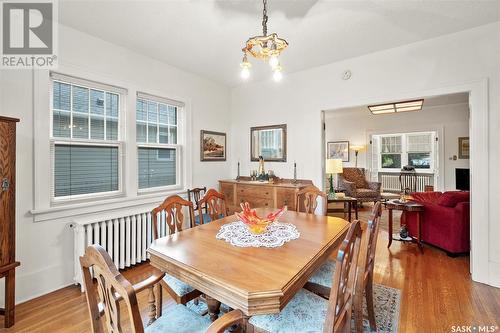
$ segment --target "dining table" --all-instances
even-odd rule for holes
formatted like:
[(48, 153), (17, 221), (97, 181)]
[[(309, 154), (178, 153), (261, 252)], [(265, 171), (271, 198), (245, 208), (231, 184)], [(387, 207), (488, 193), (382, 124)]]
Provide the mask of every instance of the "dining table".
[[(203, 293), (207, 302), (209, 315), (212, 320), (217, 319), (221, 302), (233, 309), (240, 309), (247, 318), (254, 315), (279, 313), (299, 290), (303, 287), (315, 270), (320, 267), (342, 242), (351, 224), (342, 218), (309, 214), (292, 211), (287, 211), (280, 217), (279, 222), (293, 224), (301, 235), (297, 238), (289, 241), (278, 247), (237, 247), (223, 239), (217, 239), (216, 236), (223, 225), (238, 221), (236, 216), (232, 215), (155, 240), (148, 249), (151, 264), (162, 271), (173, 276)], [(273, 211), (268, 208), (256, 208), (258, 216), (264, 216)]]

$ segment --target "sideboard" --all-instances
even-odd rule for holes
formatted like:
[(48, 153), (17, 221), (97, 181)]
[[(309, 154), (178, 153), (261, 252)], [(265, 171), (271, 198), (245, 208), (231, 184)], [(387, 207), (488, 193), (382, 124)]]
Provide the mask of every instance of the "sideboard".
[(230, 214), (241, 210), (240, 203), (248, 201), (252, 208), (261, 207), (280, 208), (286, 205), (289, 210), (296, 210), (295, 205), (295, 192), (305, 187), (313, 184), (311, 180), (297, 180), (296, 184), (292, 180), (286, 179), (282, 179), (275, 183), (256, 181), (252, 181), (248, 179), (240, 180), (219, 180), (220, 191), (226, 196), (226, 204)]

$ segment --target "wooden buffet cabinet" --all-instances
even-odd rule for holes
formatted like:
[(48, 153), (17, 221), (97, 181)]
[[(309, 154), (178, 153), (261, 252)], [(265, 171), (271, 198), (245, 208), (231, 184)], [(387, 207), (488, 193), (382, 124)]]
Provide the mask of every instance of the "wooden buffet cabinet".
[(309, 185), (313, 185), (311, 180), (298, 180), (296, 184), (291, 181), (293, 180), (283, 179), (278, 182), (274, 183), (246, 180), (242, 180), (219, 180), (220, 191), (226, 196), (226, 203), (230, 214), (241, 210), (240, 203), (245, 202), (249, 202), (252, 208), (263, 207), (280, 208), (287, 204), (289, 210), (295, 210), (295, 192)]
[(11, 327), (14, 323), (15, 316), (14, 312), (15, 302), (15, 269), (20, 263), (15, 260), (15, 178), (16, 130), (16, 123), (20, 120), (0, 116), (0, 278), (5, 278), (5, 308), (0, 309), (0, 315), (4, 315), (4, 328)]

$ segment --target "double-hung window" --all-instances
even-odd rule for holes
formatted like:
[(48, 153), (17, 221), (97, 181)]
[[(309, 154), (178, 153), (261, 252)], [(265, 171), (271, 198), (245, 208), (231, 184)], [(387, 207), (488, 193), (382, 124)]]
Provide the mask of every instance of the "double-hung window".
[(417, 169), (430, 169), (433, 163), (432, 154), (433, 149), (432, 148), (432, 133), (418, 133), (414, 134), (407, 134), (407, 153), (408, 165), (412, 166)]
[(51, 88), (51, 125), (52, 197), (52, 201), (58, 201), (106, 196), (119, 194), (122, 190), (121, 181), (121, 135), (120, 131), (121, 101), (124, 93), (122, 89), (93, 82), (52, 73)]
[(402, 135), (392, 135), (390, 136), (382, 136), (381, 141), (381, 167), (384, 169), (400, 169), (402, 166), (402, 157), (401, 159), (402, 151)]
[(142, 93), (138, 93), (136, 105), (136, 136), (138, 148), (138, 187), (140, 191), (181, 188), (181, 147), (179, 137), (182, 128), (179, 115), (183, 107), (183, 103)]

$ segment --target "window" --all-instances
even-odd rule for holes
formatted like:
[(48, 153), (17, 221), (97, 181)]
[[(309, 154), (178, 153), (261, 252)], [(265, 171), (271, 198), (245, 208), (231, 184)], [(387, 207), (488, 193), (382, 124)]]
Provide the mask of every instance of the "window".
[(380, 139), (380, 161), (381, 169), (388, 171), (400, 170), (403, 166), (408, 165), (415, 167), (417, 169), (433, 171), (434, 167), (434, 144), (435, 132), (421, 132), (419, 133), (407, 133), (384, 135), (377, 135)]
[(75, 199), (97, 194), (108, 195), (120, 192), (120, 154), (121, 146), (119, 138), (120, 93), (106, 89), (104, 85), (52, 73), (52, 117), (51, 148), (53, 175), (52, 187), (53, 200)]
[(400, 169), (401, 167), (402, 138), (401, 136), (383, 136), (381, 142), (381, 160), (382, 160), (381, 164), (382, 168), (396, 168)]
[(180, 145), (178, 141), (178, 114), (182, 104), (178, 102), (148, 95), (142, 93), (138, 93), (136, 107), (136, 131), (138, 147), (138, 188), (141, 190), (178, 187), (180, 184)]
[(407, 134), (407, 144), (408, 164), (418, 169), (431, 169), (432, 141), (432, 136), (428, 133), (424, 133), (422, 134)]

